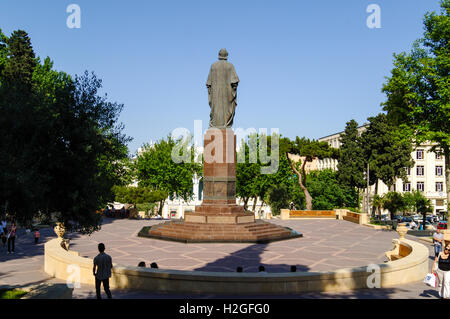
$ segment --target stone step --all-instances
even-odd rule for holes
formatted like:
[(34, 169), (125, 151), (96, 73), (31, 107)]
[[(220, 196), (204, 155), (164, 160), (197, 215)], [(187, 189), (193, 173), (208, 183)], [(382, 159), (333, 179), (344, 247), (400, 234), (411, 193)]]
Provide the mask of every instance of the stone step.
[(174, 222), (172, 221), (152, 226), (148, 234), (154, 238), (185, 241), (199, 241), (212, 242), (216, 241), (223, 242), (257, 242), (263, 240), (276, 240), (287, 239), (293, 237), (291, 230), (281, 226), (262, 221), (258, 221), (250, 224), (208, 224), (192, 223)]

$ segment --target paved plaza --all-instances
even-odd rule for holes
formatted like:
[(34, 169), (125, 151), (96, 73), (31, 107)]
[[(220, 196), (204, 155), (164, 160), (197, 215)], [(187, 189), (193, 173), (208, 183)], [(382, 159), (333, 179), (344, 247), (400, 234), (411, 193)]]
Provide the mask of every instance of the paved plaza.
[(90, 236), (71, 236), (71, 249), (78, 251), (81, 256), (92, 258), (98, 254), (97, 245), (101, 242), (105, 243), (107, 253), (111, 255), (114, 262), (123, 265), (137, 266), (140, 261), (144, 261), (148, 264), (155, 261), (161, 269), (234, 272), (237, 266), (242, 266), (245, 272), (257, 272), (259, 265), (264, 265), (267, 272), (290, 272), (290, 265), (296, 265), (299, 271), (319, 271), (334, 270), (347, 267), (364, 266), (373, 263), (380, 263), (386, 260), (384, 253), (392, 248), (392, 238), (397, 235), (391, 232), (377, 231), (344, 221), (334, 220), (311, 220), (288, 221), (274, 220), (272, 222), (283, 226), (287, 226), (302, 233), (305, 237), (264, 244), (249, 244), (241, 243), (237, 244), (221, 243), (187, 244), (178, 242), (136, 237), (142, 227), (160, 223), (160, 221), (106, 220), (101, 231)]
[[(136, 266), (141, 261), (157, 263), (161, 269), (234, 272), (237, 266), (242, 266), (245, 272), (256, 272), (259, 265), (264, 265), (268, 273), (281, 272), (288, 272), (291, 265), (296, 265), (299, 271), (319, 271), (334, 270), (346, 267), (364, 266), (373, 263), (381, 263), (386, 260), (384, 253), (392, 248), (392, 238), (398, 238), (397, 233), (392, 231), (377, 231), (365, 226), (337, 220), (319, 220), (315, 219), (286, 221), (272, 220), (273, 223), (288, 227), (303, 233), (304, 237), (290, 240), (263, 244), (187, 244), (137, 237), (137, 233), (145, 226), (156, 224), (162, 221), (115, 220), (106, 218), (100, 231), (91, 235), (67, 234), (71, 241), (71, 250), (79, 251), (81, 256), (92, 258), (97, 254), (97, 246), (99, 242), (105, 243), (107, 253), (112, 256), (113, 262), (121, 265)], [(42, 229), (41, 243), (34, 246), (32, 234), (19, 233), (15, 255), (6, 255), (6, 251), (0, 249), (0, 286), (25, 286), (42, 282), (61, 283), (58, 279), (48, 277), (43, 271), (44, 261), (44, 251), (43, 242), (56, 237), (52, 229)], [(359, 290), (346, 293), (309, 293), (300, 295), (280, 296), (258, 296), (264, 298), (417, 298), (434, 299), (438, 297), (437, 291), (419, 282), (389, 289), (371, 289)], [(114, 298), (184, 298), (189, 296), (180, 296), (138, 291), (114, 290)], [(73, 298), (95, 298), (94, 287), (86, 286), (74, 290)], [(237, 296), (222, 296), (199, 295), (190, 297), (205, 298), (225, 297), (234, 298)], [(421, 242), (429, 248), (432, 255), (432, 248), (429, 243)], [(407, 236), (413, 240), (418, 238)]]

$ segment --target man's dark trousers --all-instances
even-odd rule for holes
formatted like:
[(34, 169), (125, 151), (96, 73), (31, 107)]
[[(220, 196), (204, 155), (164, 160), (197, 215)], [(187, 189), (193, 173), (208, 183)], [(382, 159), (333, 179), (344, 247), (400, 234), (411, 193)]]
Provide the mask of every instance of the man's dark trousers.
[(95, 281), (96, 285), (96, 289), (97, 299), (102, 299), (100, 291), (101, 285), (103, 283), (104, 290), (108, 297), (108, 299), (112, 299), (112, 296), (109, 287), (109, 278), (104, 280), (100, 280), (96, 278)]

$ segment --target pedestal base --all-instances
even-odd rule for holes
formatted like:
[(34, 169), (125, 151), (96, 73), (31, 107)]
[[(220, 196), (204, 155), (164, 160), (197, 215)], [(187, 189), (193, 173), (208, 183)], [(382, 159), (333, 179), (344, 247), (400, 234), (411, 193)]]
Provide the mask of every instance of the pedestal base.
[(303, 235), (290, 229), (263, 221), (258, 220), (250, 223), (233, 224), (225, 223), (196, 223), (181, 221), (172, 221), (153, 226), (147, 231), (141, 231), (140, 236), (164, 240), (184, 242), (185, 243), (264, 243), (301, 237)]

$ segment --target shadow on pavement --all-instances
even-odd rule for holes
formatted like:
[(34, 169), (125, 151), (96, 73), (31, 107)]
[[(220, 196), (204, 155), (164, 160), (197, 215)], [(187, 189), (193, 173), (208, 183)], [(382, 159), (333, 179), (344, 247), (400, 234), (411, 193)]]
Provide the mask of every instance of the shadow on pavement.
[(209, 263), (202, 267), (195, 269), (195, 271), (215, 271), (234, 272), (238, 266), (243, 267), (243, 272), (258, 272), (258, 267), (262, 265), (268, 273), (290, 272), (290, 267), (295, 265), (298, 272), (304, 272), (310, 269), (308, 266), (297, 264), (288, 265), (286, 264), (275, 264), (261, 263), (261, 256), (264, 252), (269, 244), (255, 244), (234, 252), (222, 258), (218, 259), (213, 262)]

